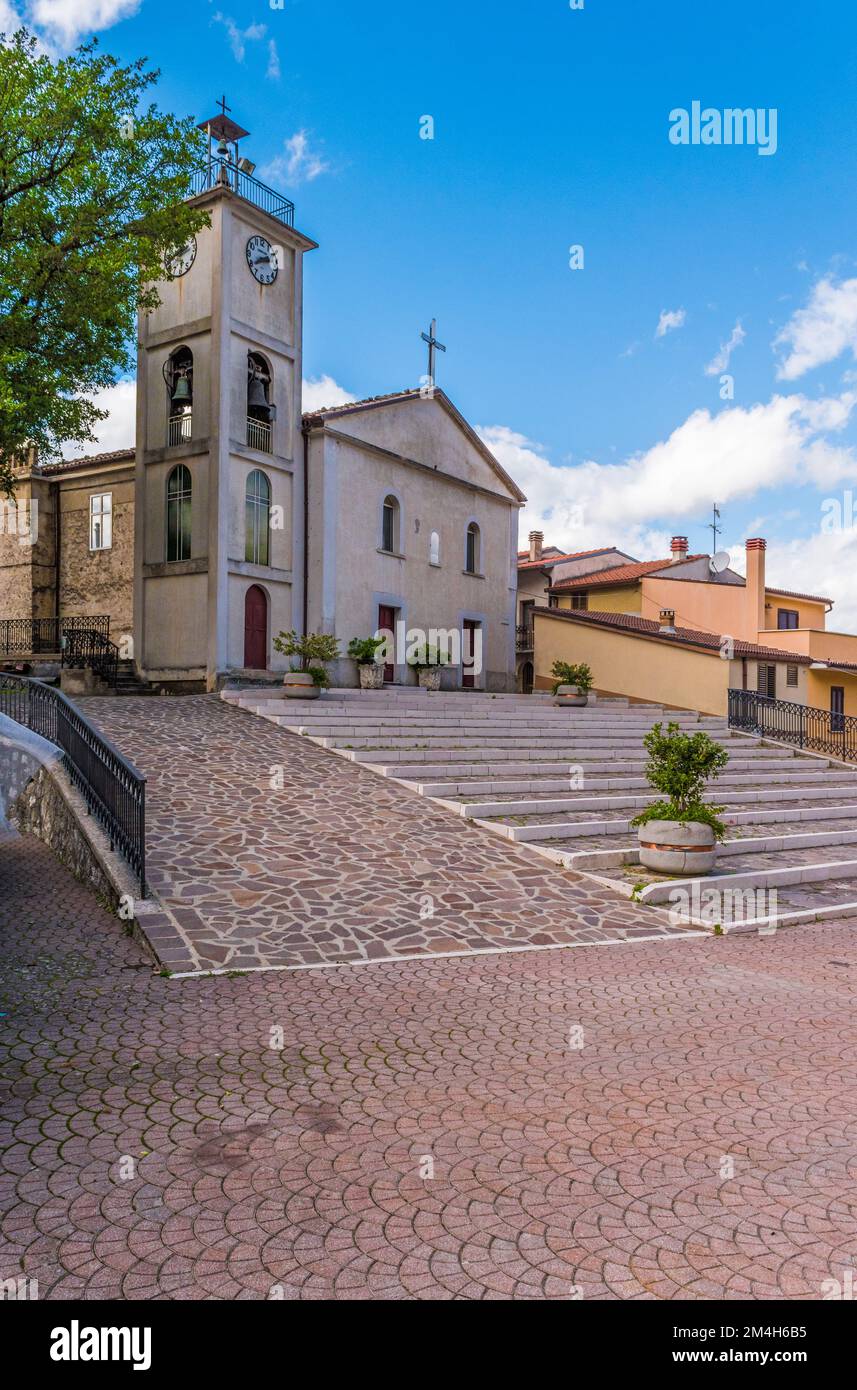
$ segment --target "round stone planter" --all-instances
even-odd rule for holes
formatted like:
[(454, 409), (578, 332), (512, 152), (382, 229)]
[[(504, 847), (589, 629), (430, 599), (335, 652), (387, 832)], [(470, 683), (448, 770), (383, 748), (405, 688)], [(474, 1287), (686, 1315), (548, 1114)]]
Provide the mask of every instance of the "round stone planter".
[(583, 707), (588, 704), (588, 694), (580, 692), (578, 686), (565, 684), (558, 687), (554, 696), (554, 704), (558, 706)]
[(433, 666), (419, 668), (418, 673), (418, 683), (421, 688), (429, 690), (439, 690), (441, 681), (441, 666)]
[(300, 672), (290, 671), (285, 674), (283, 683), (285, 698), (310, 699), (318, 699), (321, 693), (321, 687), (315, 685), (312, 675), (307, 672)]
[(383, 688), (384, 680), (384, 665), (375, 662), (370, 663), (360, 663), (358, 667), (360, 688), (364, 690), (375, 690)]
[(690, 875), (695, 876), (709, 874), (715, 866), (717, 850), (714, 832), (710, 826), (697, 822), (679, 822), (663, 820), (653, 820), (637, 828), (640, 851), (640, 861), (643, 866), (657, 872), (681, 876)]

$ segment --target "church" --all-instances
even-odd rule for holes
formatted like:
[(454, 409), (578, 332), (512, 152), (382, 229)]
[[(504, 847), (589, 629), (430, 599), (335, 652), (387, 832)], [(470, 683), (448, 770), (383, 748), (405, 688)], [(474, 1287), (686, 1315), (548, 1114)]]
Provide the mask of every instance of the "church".
[[(91, 631), (136, 682), (176, 692), (217, 689), (228, 681), (274, 678), (291, 664), (272, 645), (280, 631), (334, 633), (342, 654), (331, 673), (334, 684), (357, 684), (357, 668), (345, 655), (349, 641), (382, 631), (455, 632), (462, 659), (443, 670), (444, 686), (514, 690), (518, 515), (524, 495), (429, 374), (421, 387), (301, 415), (303, 258), (318, 245), (294, 226), (294, 205), (253, 177), (254, 164), (238, 150), (247, 133), (223, 111), (200, 126), (208, 134), (209, 158), (196, 177), (191, 201), (208, 212), (211, 223), (168, 261), (156, 309), (138, 320), (136, 445), (110, 453), (41, 464), (34, 453), (15, 461), (15, 508), (28, 527), (6, 523), (0, 535), (0, 661), (62, 647)], [(414, 683), (416, 675), (399, 649), (384, 671), (390, 684)]]

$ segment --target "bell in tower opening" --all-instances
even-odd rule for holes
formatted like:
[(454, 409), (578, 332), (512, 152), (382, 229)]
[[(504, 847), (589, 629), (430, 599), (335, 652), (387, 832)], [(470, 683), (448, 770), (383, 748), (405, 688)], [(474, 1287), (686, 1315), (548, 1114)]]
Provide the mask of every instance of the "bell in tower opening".
[(271, 399), (271, 372), (265, 360), (259, 353), (249, 352), (248, 357), (247, 413), (248, 436), (247, 441), (250, 446), (266, 452), (272, 452), (272, 425), (276, 418), (276, 408)]
[(168, 394), (168, 444), (172, 446), (190, 439), (192, 434), (193, 392), (193, 353), (186, 347), (181, 347), (171, 354), (164, 366), (163, 372)]

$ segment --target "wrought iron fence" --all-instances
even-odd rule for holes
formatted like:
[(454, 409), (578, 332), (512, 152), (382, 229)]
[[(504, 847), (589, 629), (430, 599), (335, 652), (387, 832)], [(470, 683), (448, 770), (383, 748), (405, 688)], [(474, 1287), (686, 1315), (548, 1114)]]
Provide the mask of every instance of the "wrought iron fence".
[(77, 629), (65, 635), (61, 655), (61, 665), (74, 669), (90, 669), (103, 680), (113, 687), (116, 683), (119, 658), (119, 647), (97, 629)]
[(247, 417), (247, 442), (248, 446), (264, 452), (271, 452), (271, 445), (272, 431), (270, 423), (258, 420), (252, 417)]
[(62, 751), (64, 765), (73, 784), (81, 793), (89, 811), (102, 825), (113, 848), (126, 860), (138, 878), (142, 897), (146, 895), (145, 860), (145, 799), (146, 779), (108, 740), (103, 737), (61, 692), (36, 680), (16, 675), (0, 673), (0, 712), (52, 742)]
[(532, 626), (524, 625), (518, 625), (516, 628), (516, 647), (517, 651), (532, 650), (534, 645), (533, 630)]
[(108, 638), (110, 620), (108, 615), (90, 616), (0, 619), (0, 656), (29, 655), (60, 652), (62, 645), (61, 638), (82, 631), (91, 631)]
[(850, 762), (857, 762), (857, 717), (806, 706), (761, 695), (753, 691), (729, 690), (729, 723), (731, 727)]
[(198, 168), (192, 176), (191, 194), (198, 195), (216, 186), (228, 186), (241, 197), (290, 227), (294, 226), (294, 203), (226, 159), (209, 161)]

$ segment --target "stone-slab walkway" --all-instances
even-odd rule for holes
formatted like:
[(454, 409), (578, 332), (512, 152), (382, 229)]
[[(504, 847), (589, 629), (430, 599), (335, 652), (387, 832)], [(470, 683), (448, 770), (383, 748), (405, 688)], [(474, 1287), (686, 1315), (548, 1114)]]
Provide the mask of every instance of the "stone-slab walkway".
[(147, 776), (147, 835), (149, 878), (172, 915), (173, 928), (157, 917), (150, 935), (165, 964), (177, 971), (315, 966), (459, 952), (566, 946), (688, 934), (670, 925), (666, 911), (640, 907), (578, 875), (565, 873), (366, 770), (213, 696), (101, 698), (78, 701), (82, 709)]
[(0, 1279), (33, 1279), (41, 1299), (672, 1299), (822, 1299), (824, 1279), (840, 1280), (857, 1256), (857, 950), (853, 925), (812, 926), (758, 935), (651, 942), (618, 950), (586, 949), (409, 961), (335, 970), (161, 979), (122, 928), (34, 839), (0, 845)]

